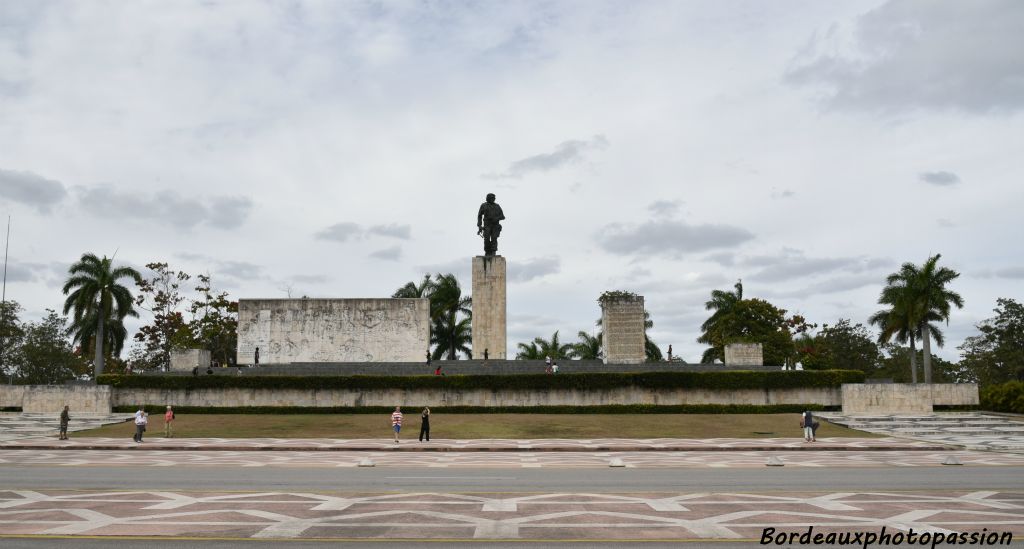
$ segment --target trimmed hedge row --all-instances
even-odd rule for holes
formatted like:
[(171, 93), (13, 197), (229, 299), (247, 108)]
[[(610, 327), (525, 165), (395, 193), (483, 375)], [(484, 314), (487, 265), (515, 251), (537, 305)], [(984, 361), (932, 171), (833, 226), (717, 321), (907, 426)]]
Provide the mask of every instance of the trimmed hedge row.
[(1018, 381), (1011, 381), (1002, 384), (986, 386), (981, 388), (979, 396), (982, 409), (990, 411), (1024, 414), (1024, 382)]
[[(464, 414), (667, 414), (755, 414), (800, 413), (806, 410), (819, 411), (840, 407), (827, 407), (817, 404), (787, 404), (783, 405), (612, 405), (578, 406), (483, 407), (467, 406), (434, 406), (433, 411), (437, 413)], [(213, 407), (175, 406), (176, 414), (391, 414), (393, 407), (372, 406), (358, 407), (273, 407), (269, 406), (247, 407)], [(149, 414), (162, 414), (165, 410), (164, 405), (147, 405), (143, 407)], [(133, 413), (138, 407), (118, 406), (112, 410), (118, 413)], [(404, 406), (410, 410), (419, 410), (422, 406)]]
[(821, 371), (767, 371), (674, 372), (541, 374), (519, 375), (387, 376), (209, 376), (132, 376), (100, 375), (96, 383), (121, 388), (179, 389), (183, 390), (213, 388), (278, 389), (314, 390), (319, 389), (389, 389), (502, 390), (599, 390), (629, 387), (656, 389), (673, 389), (688, 388), (721, 390), (746, 389), (833, 388), (845, 383), (862, 383), (865, 377), (863, 371), (849, 370), (825, 370)]

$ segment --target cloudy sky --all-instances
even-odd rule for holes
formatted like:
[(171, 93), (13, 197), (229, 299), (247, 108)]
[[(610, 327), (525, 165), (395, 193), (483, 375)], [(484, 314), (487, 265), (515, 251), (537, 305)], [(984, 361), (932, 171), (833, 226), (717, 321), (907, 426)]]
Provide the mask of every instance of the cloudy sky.
[(933, 252), (964, 275), (954, 285), (967, 301), (948, 327), (947, 359), (1002, 296), (1022, 299), (1024, 180), (1024, 1), (821, 1), (299, 2), (132, 2), (0, 0), (0, 211), (13, 217), (6, 295), (21, 302), (29, 319), (63, 303), (60, 287), (68, 265), (86, 250), (138, 265), (160, 260), (192, 273), (206, 271), (234, 297), (377, 297), (428, 271), (454, 271), (469, 288), (470, 257), (482, 252), (473, 217), (486, 192), (495, 192), (507, 216), (499, 250), (509, 261), (509, 345), (560, 330), (566, 339), (591, 328), (600, 311), (595, 300), (607, 288), (644, 294), (658, 344), (693, 362), (703, 350), (695, 341), (708, 293), (742, 279), (748, 296), (761, 297), (819, 323), (846, 317), (862, 323), (873, 310), (884, 276), (905, 261), (922, 262)]

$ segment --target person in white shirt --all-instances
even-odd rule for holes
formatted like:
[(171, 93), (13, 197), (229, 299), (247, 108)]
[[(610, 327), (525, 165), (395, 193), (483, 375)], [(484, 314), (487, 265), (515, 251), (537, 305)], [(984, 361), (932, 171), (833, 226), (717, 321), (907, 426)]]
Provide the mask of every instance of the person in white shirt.
[(134, 420), (136, 431), (133, 440), (138, 443), (143, 443), (143, 433), (145, 432), (148, 421), (148, 416), (141, 406), (137, 412), (136, 412)]

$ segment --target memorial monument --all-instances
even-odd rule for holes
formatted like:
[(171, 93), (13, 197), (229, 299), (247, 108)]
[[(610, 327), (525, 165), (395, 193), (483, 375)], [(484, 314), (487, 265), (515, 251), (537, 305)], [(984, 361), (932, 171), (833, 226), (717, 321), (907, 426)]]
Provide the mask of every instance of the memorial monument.
[(604, 293), (599, 300), (602, 309), (603, 347), (604, 363), (609, 364), (640, 364), (646, 361), (644, 314), (644, 297), (628, 292), (615, 292)]
[(427, 298), (345, 299), (243, 299), (239, 299), (237, 360), (239, 364), (255, 364), (258, 348), (260, 364), (283, 364), (303, 362), (418, 362), (429, 345), (430, 306)]
[(500, 223), (505, 217), (492, 192), (486, 195), (486, 201), (480, 205), (477, 215), (477, 233), (484, 239), (484, 255), (474, 257), (472, 261), (472, 347), (475, 354), (482, 356), (486, 349), (490, 358), (501, 360), (507, 359), (506, 318), (506, 265), (505, 258), (497, 254), (498, 242), (502, 227)]

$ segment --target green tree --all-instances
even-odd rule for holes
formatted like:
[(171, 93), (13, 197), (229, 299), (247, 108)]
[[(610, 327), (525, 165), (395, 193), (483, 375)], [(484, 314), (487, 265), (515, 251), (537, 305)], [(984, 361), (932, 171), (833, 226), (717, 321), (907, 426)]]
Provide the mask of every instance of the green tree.
[(68, 295), (63, 308), (64, 315), (73, 310), (72, 330), (76, 339), (84, 348), (92, 339), (95, 352), (94, 369), (97, 376), (102, 375), (104, 367), (104, 343), (112, 343), (111, 353), (115, 356), (119, 354), (127, 334), (122, 322), (126, 316), (138, 317), (138, 313), (134, 310), (132, 293), (118, 282), (123, 279), (129, 279), (137, 283), (141, 283), (142, 277), (134, 268), (124, 266), (114, 268), (112, 259), (105, 257), (101, 259), (91, 253), (86, 253), (68, 269), (70, 276), (62, 288), (63, 295)]
[(24, 327), (24, 339), (12, 357), (17, 372), (15, 377), (19, 384), (59, 384), (87, 373), (89, 369), (88, 363), (74, 352), (68, 339), (69, 331), (66, 317), (60, 316), (53, 310), (47, 310), (47, 316), (37, 323), (27, 323)]
[(944, 320), (948, 324), (952, 306), (963, 308), (963, 300), (960, 295), (945, 287), (959, 276), (958, 272), (937, 265), (942, 254), (931, 255), (921, 268), (909, 262), (902, 265), (900, 271), (891, 274), (886, 278), (887, 285), (883, 290), (879, 300), (880, 304), (889, 305), (890, 309), (875, 314), (871, 320), (882, 328), (884, 334), (889, 331), (898, 336), (901, 330), (897, 327), (905, 323), (911, 327), (905, 334), (907, 338), (919, 337), (922, 343), (925, 383), (932, 383), (931, 352), (931, 340), (941, 347), (944, 342), (943, 334), (935, 322)]
[(724, 317), (730, 315), (735, 306), (743, 300), (743, 288), (742, 281), (738, 280), (734, 287), (735, 291), (712, 290), (711, 299), (705, 303), (706, 310), (715, 312), (701, 325), (702, 334), (698, 337), (697, 341), (711, 346), (703, 355), (702, 362), (707, 363), (712, 362), (716, 359), (724, 360), (724, 346), (715, 342), (714, 338), (721, 336), (722, 330), (717, 326)]
[[(438, 273), (434, 278), (430, 294), (430, 300), (432, 324), (432, 340), (445, 343), (441, 344), (448, 356), (448, 360), (456, 360), (458, 351), (464, 352), (468, 358), (472, 356), (471, 341), (471, 309), (472, 301), (471, 297), (462, 295), (461, 285), (453, 273), (443, 274)], [(442, 352), (438, 357), (443, 356)]]
[(528, 343), (518, 343), (517, 345), (518, 351), (515, 357), (516, 360), (539, 360), (545, 358), (535, 341)]
[(430, 274), (426, 274), (421, 282), (418, 284), (412, 281), (408, 282), (393, 293), (392, 298), (430, 298), (434, 286)]
[(998, 298), (995, 316), (983, 321), (976, 326), (981, 334), (969, 337), (958, 348), (961, 352), (961, 364), (965, 371), (965, 377), (984, 386), (998, 384), (1017, 379), (1024, 379), (1024, 305), (1012, 299)]
[[(910, 348), (895, 344), (882, 345), (883, 356), (880, 362), (880, 367), (872, 373), (872, 377), (892, 379), (895, 383), (906, 383), (911, 381), (908, 374), (910, 370), (909, 365), (912, 357)], [(959, 365), (945, 360), (935, 356), (934, 367), (935, 382), (944, 383), (953, 383), (967, 381)], [(922, 357), (922, 350), (918, 350), (915, 357), (919, 362)]]
[(555, 360), (566, 360), (572, 358), (573, 354), (573, 346), (570, 344), (563, 344), (560, 340), (559, 335), (559, 331), (556, 330), (548, 341), (541, 337), (536, 337), (534, 340), (541, 357), (549, 357)]
[(897, 280), (895, 284), (889, 284), (883, 291), (878, 304), (888, 305), (889, 309), (879, 310), (868, 319), (870, 325), (878, 326), (880, 331), (877, 341), (881, 345), (885, 345), (894, 340), (900, 344), (909, 343), (908, 364), (910, 371), (910, 382), (916, 384), (918, 380), (917, 375), (917, 354), (915, 342), (919, 339), (919, 326), (920, 322), (917, 317), (918, 312), (913, 305), (912, 298), (904, 280)]
[(214, 292), (209, 274), (197, 276), (199, 283), (194, 289), (200, 297), (190, 304), (190, 311), (193, 317), (188, 326), (192, 338), (203, 345), (210, 351), (213, 358), (223, 364), (236, 363), (238, 314), (238, 302), (230, 300), (227, 292)]
[[(434, 350), (431, 356), (435, 360), (441, 359), (446, 353), (449, 360), (455, 360), (458, 352), (464, 354), (467, 358), (472, 359), (471, 338), (471, 319), (467, 315), (460, 318), (451, 315), (446, 315), (434, 322), (434, 328), (431, 334), (431, 342), (434, 346)], [(454, 320), (455, 324), (451, 327), (447, 323)]]
[(715, 322), (711, 324), (698, 341), (713, 345), (703, 355), (702, 362), (710, 362), (717, 358), (724, 359), (724, 346), (731, 343), (762, 343), (764, 363), (770, 365), (780, 365), (788, 364), (794, 354), (794, 343), (789, 329), (790, 323), (785, 315), (786, 311), (778, 308), (765, 300), (753, 298), (740, 300), (730, 305), (727, 313), (719, 315)]
[[(879, 350), (867, 328), (860, 324), (852, 325), (849, 319), (841, 319), (834, 325), (824, 325), (821, 331), (813, 338), (814, 358), (803, 364), (804, 369), (858, 369), (872, 375), (879, 366), (881, 358)], [(797, 346), (804, 344), (807, 340), (800, 338)]]
[(14, 370), (10, 366), (11, 362), (8, 357), (18, 349), (25, 334), (18, 315), (22, 310), (20, 303), (11, 300), (0, 303), (0, 374), (9, 375)]
[(946, 267), (938, 267), (937, 263), (942, 254), (936, 254), (928, 259), (920, 270), (919, 278), (917, 284), (921, 306), (926, 321), (921, 323), (921, 333), (923, 353), (923, 363), (926, 383), (932, 383), (932, 369), (931, 364), (932, 358), (930, 343), (933, 337), (939, 347), (943, 347), (944, 339), (941, 333), (932, 323), (928, 322), (930, 316), (934, 316), (938, 320), (944, 320), (948, 325), (952, 306), (962, 310), (964, 301), (960, 295), (945, 287), (961, 275), (957, 272)]
[(572, 344), (572, 353), (574, 357), (583, 360), (598, 360), (602, 358), (603, 354), (602, 345), (603, 333), (599, 331), (595, 337), (584, 331), (578, 331), (578, 341)]
[(181, 292), (181, 285), (192, 277), (183, 271), (172, 271), (167, 263), (153, 262), (146, 265), (154, 275), (141, 281), (135, 301), (136, 306), (152, 314), (152, 319), (150, 323), (143, 325), (133, 338), (142, 347), (133, 349), (131, 361), (134, 370), (158, 369), (165, 371), (169, 369), (171, 349), (192, 347), (197, 343), (188, 323), (179, 309), (186, 298)]

